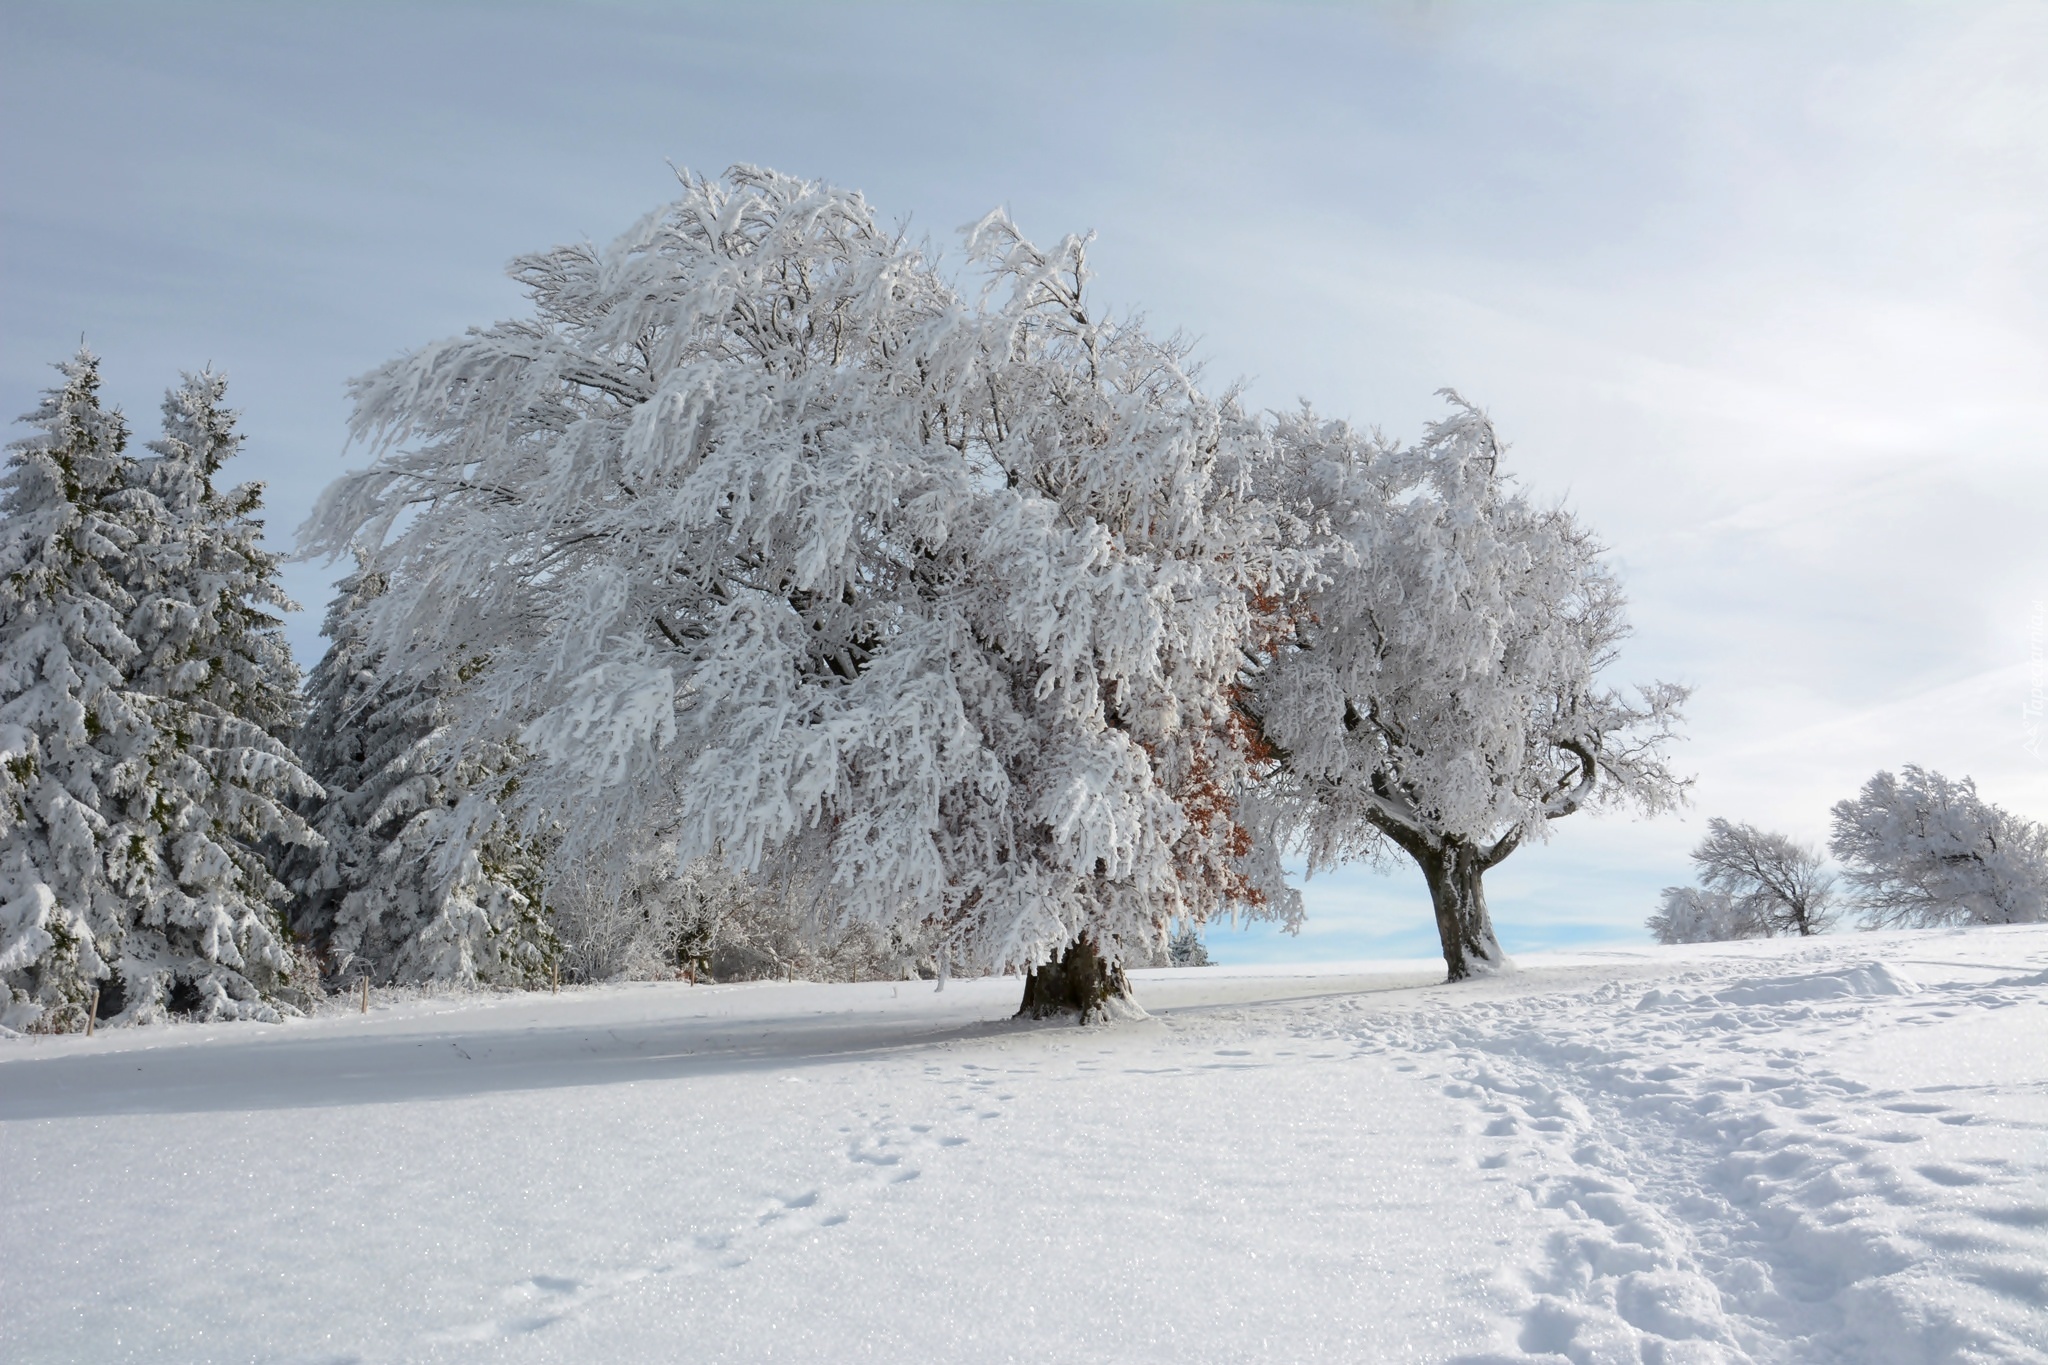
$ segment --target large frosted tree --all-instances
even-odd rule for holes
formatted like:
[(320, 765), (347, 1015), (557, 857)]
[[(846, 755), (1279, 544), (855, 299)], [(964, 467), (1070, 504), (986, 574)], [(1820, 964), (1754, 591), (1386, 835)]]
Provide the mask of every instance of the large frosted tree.
[(1483, 875), (1558, 819), (1604, 804), (1661, 812), (1683, 795), (1662, 756), (1686, 693), (1680, 686), (1650, 683), (1632, 697), (1602, 681), (1626, 632), (1623, 595), (1592, 536), (1564, 509), (1535, 504), (1500, 467), (1501, 446), (1486, 416), (1451, 394), (1454, 412), (1405, 449), (1304, 411), (1279, 420), (1272, 476), (1299, 492), (1332, 544), (1318, 585), (1297, 603), (1292, 626), (1258, 676), (1250, 705), (1283, 762), (1268, 805), (1277, 830), (1306, 853), (1312, 871), (1397, 848), (1416, 863), (1428, 883), (1450, 980), (1505, 966), (1484, 895)]
[(1238, 796), (1258, 754), (1231, 698), (1261, 596), (1288, 571), (1250, 488), (1265, 433), (1232, 402), (1200, 391), (1177, 349), (1090, 308), (1083, 240), (1040, 251), (997, 216), (969, 235), (983, 294), (968, 298), (854, 193), (741, 167), (719, 180), (685, 178), (682, 195), (605, 248), (561, 247), (514, 263), (533, 313), (419, 351), (357, 381), (355, 428), (380, 457), (328, 491), (303, 540), (312, 551), (340, 552), (360, 536), (393, 571), (374, 638), (395, 673), (421, 678), (456, 658), (478, 658), (465, 736), (521, 740), (534, 754), (517, 799), (529, 826), (560, 825), (566, 857), (605, 847), (628, 825), (675, 828), (678, 856), (810, 869), (834, 915), (930, 942), (953, 965), (1030, 966), (1082, 946), (1106, 989), (1120, 960), (1152, 954), (1171, 922), (1230, 910), (1291, 915), (1294, 902), (1240, 817)]

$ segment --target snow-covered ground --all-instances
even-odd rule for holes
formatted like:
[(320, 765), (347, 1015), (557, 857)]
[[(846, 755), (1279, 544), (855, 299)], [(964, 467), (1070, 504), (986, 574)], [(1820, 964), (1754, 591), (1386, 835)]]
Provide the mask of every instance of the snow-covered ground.
[(0, 1354), (10, 1361), (1266, 1361), (1883, 1362), (2048, 1360), (2048, 927), (1532, 956), (1511, 977), (1450, 988), (1430, 963), (1140, 973), (1146, 1021), (1092, 1029), (1009, 1021), (1018, 983), (610, 987), (561, 995), (418, 999), (278, 1026), (194, 1026), (0, 1042)]

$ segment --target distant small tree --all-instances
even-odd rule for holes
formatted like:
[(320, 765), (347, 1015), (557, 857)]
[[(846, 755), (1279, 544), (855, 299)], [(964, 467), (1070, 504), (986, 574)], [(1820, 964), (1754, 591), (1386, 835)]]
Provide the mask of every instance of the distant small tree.
[[(1755, 924), (1764, 935), (1791, 934), (1806, 936), (1827, 930), (1839, 916), (1832, 908), (1835, 878), (1825, 871), (1822, 853), (1782, 835), (1717, 818), (1709, 821), (1707, 835), (1691, 853), (1702, 886), (1729, 897), (1737, 915), (1732, 925)], [(1748, 933), (1730, 933), (1728, 937), (1748, 937)]]
[(1936, 772), (1907, 764), (1898, 776), (1880, 771), (1867, 782), (1858, 797), (1834, 805), (1831, 850), (1844, 864), (1855, 903), (1869, 927), (1889, 927), (2038, 922), (2048, 917), (2048, 829), (1982, 800), (1969, 776), (1955, 782)]
[(1647, 926), (1659, 943), (1676, 944), (1721, 941), (1769, 936), (1771, 930), (1753, 910), (1724, 891), (1673, 886), (1663, 889), (1659, 911), (1647, 919)]
[(1197, 928), (1191, 924), (1183, 924), (1172, 936), (1169, 943), (1169, 960), (1172, 967), (1197, 967), (1210, 965), (1210, 956)]

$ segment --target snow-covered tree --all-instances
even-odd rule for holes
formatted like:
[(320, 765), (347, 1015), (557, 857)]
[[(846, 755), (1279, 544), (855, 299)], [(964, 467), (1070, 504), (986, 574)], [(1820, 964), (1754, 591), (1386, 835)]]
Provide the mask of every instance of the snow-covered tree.
[(289, 806), (315, 791), (280, 738), (295, 723), (297, 678), (271, 606), (288, 606), (276, 585), (276, 559), (260, 549), (255, 485), (217, 494), (211, 480), (238, 445), (218, 375), (190, 377), (166, 398), (164, 435), (142, 463), (126, 454), (126, 422), (100, 404), (97, 360), (82, 349), (31, 421), (41, 431), (12, 445), (0, 563), (0, 737), (7, 777), (0, 791), (0, 967), (28, 1009), (66, 1012), (97, 991), (101, 1015), (138, 1023), (175, 1011), (211, 1017), (276, 1018), (273, 996), (292, 969), (277, 908), (284, 892), (268, 867), (280, 844), (313, 837)]
[(295, 609), (278, 584), (279, 557), (261, 548), (261, 484), (217, 489), (214, 478), (241, 447), (234, 412), (223, 406), (226, 378), (210, 371), (189, 375), (165, 395), (162, 436), (130, 475), (142, 496), (143, 533), (120, 562), (120, 575), (133, 603), (127, 628), (139, 651), (129, 667), (129, 686), (145, 699), (156, 736), (148, 751), (152, 836), (135, 841), (133, 856), (161, 891), (137, 906), (140, 927), (161, 938), (163, 956), (150, 988), (173, 1008), (212, 1017), (238, 1017), (268, 1010), (257, 997), (288, 978), (292, 966), (281, 913), (288, 893), (271, 866), (286, 846), (319, 842), (292, 806), (319, 793), (286, 743), (299, 720), (298, 677), (277, 611)]
[(1258, 422), (1197, 387), (1178, 348), (1090, 310), (1084, 240), (1040, 252), (997, 215), (969, 236), (986, 291), (970, 301), (855, 194), (746, 167), (717, 180), (684, 177), (683, 194), (604, 249), (564, 247), (515, 262), (534, 314), (427, 347), (357, 381), (355, 429), (380, 457), (329, 490), (303, 538), (307, 550), (334, 553), (363, 538), (392, 572), (374, 637), (395, 677), (418, 678), (472, 653), (489, 655), (459, 729), (531, 748), (516, 802), (528, 829), (558, 828), (570, 862), (671, 818), (678, 858), (719, 857), (744, 874), (774, 862), (804, 869), (843, 919), (928, 942), (948, 966), (1027, 966), (1085, 943), (1102, 970), (1157, 950), (1170, 920), (1234, 910), (1291, 916), (1296, 905), (1235, 804), (1258, 755), (1231, 698), (1264, 585), (1288, 572), (1250, 487), (1264, 437)]
[(1169, 963), (1175, 967), (1196, 967), (1210, 965), (1210, 956), (1197, 928), (1192, 925), (1184, 925), (1171, 936), (1169, 944)]
[(144, 753), (154, 736), (143, 706), (126, 688), (125, 670), (137, 651), (124, 629), (131, 602), (116, 571), (138, 536), (124, 419), (101, 405), (98, 360), (85, 348), (59, 368), (64, 379), (25, 420), (41, 430), (12, 444), (0, 492), (0, 787), (0, 975), (12, 1024), (79, 1027), (95, 991), (105, 991), (103, 1013), (119, 1012), (114, 965), (124, 954), (129, 895), (142, 890), (127, 868), (127, 846), (136, 833), (123, 820), (131, 799), (146, 795)]
[(1879, 771), (1856, 797), (1834, 805), (1831, 851), (1844, 865), (1855, 903), (1871, 927), (2038, 922), (2048, 918), (2048, 828), (1982, 800), (1971, 777), (1953, 781), (1938, 773), (1908, 764), (1899, 775)]
[(1737, 922), (1758, 924), (1765, 935), (1787, 934), (1812, 935), (1832, 927), (1838, 916), (1833, 907), (1835, 878), (1825, 870), (1821, 852), (1778, 834), (1716, 818), (1709, 821), (1707, 834), (1691, 853), (1700, 883), (1711, 891), (1725, 893), (1738, 908)]
[(1658, 942), (1668, 944), (1700, 943), (1769, 936), (1770, 929), (1751, 906), (1722, 890), (1672, 886), (1662, 890), (1659, 909), (1645, 923)]
[(165, 518), (158, 536), (130, 555), (130, 577), (137, 603), (131, 631), (142, 651), (131, 673), (138, 687), (153, 694), (203, 705), (209, 713), (234, 717), (277, 738), (287, 738), (301, 722), (300, 675), (285, 638), (280, 612), (296, 610), (278, 580), (281, 558), (261, 545), (263, 484), (250, 482), (221, 491), (214, 484), (225, 463), (239, 452), (243, 439), (235, 429), (239, 414), (223, 406), (226, 376), (208, 370), (186, 376), (163, 399), (163, 436), (149, 445), (154, 457), (138, 462), (135, 478), (152, 493)]
[(1672, 807), (1686, 786), (1663, 762), (1687, 689), (1666, 683), (1647, 684), (1632, 698), (1601, 682), (1626, 632), (1623, 594), (1592, 536), (1563, 508), (1537, 506), (1500, 468), (1501, 447), (1487, 417), (1451, 394), (1454, 412), (1405, 449), (1303, 411), (1280, 420), (1273, 474), (1298, 491), (1336, 547), (1256, 681), (1251, 705), (1285, 768), (1270, 805), (1276, 826), (1306, 853), (1312, 871), (1396, 847), (1417, 862), (1429, 884), (1450, 980), (1506, 965), (1485, 902), (1482, 875), (1556, 820), (1586, 807), (1628, 805), (1650, 814)]
[(309, 811), (324, 844), (293, 859), (289, 869), (297, 896), (293, 922), (339, 979), (366, 975), (379, 982), (537, 982), (545, 978), (554, 949), (542, 906), (543, 864), (532, 843), (509, 827), (498, 802), (516, 782), (520, 756), (508, 746), (480, 740), (466, 744), (450, 730), (464, 684), (463, 672), (484, 666), (483, 658), (459, 659), (434, 672), (410, 677), (389, 675), (369, 637), (369, 613), (388, 588), (386, 576), (361, 555), (355, 571), (341, 580), (322, 629), (331, 644), (308, 680), (307, 717), (295, 743), (326, 795)]

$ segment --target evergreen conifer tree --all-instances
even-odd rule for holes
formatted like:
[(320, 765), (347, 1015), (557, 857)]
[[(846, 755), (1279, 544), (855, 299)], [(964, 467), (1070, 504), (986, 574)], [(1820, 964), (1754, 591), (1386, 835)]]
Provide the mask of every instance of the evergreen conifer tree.
[(296, 610), (277, 580), (281, 557), (261, 548), (262, 484), (248, 483), (220, 492), (213, 480), (243, 442), (234, 429), (238, 414), (222, 406), (226, 378), (210, 370), (191, 375), (164, 396), (162, 437), (149, 446), (155, 456), (137, 465), (137, 481), (151, 493), (162, 513), (161, 534), (131, 561), (138, 588), (137, 616), (131, 631), (143, 652), (132, 674), (139, 688), (154, 695), (193, 700), (218, 713), (238, 717), (282, 741), (301, 723), (300, 678), (276, 611)]
[(137, 541), (144, 518), (130, 487), (133, 462), (125, 453), (127, 430), (120, 413), (101, 407), (98, 359), (85, 348), (59, 367), (64, 379), (25, 420), (40, 430), (14, 443), (0, 487), (0, 979), (6, 1023), (16, 1026), (79, 1028), (97, 991), (103, 1013), (118, 1013), (128, 992), (114, 968), (125, 955), (129, 896), (150, 891), (148, 869), (129, 856), (143, 840), (128, 815), (150, 803), (145, 754), (154, 737), (145, 706), (126, 688), (125, 670), (138, 651), (123, 627), (132, 602), (116, 570)]
[(365, 974), (378, 981), (532, 982), (544, 974), (555, 949), (541, 912), (541, 859), (506, 825), (497, 802), (514, 779), (518, 755), (501, 746), (455, 746), (448, 733), (452, 694), (463, 685), (462, 669), (444, 670), (424, 681), (387, 675), (369, 640), (369, 612), (388, 586), (384, 575), (358, 553), (356, 570), (341, 581), (322, 628), (331, 645), (308, 679), (308, 716), (296, 742), (327, 794), (311, 816), (325, 843), (316, 853), (295, 858), (296, 924), (340, 975)]
[(318, 790), (286, 743), (299, 721), (298, 674), (274, 609), (293, 609), (278, 582), (279, 558), (260, 545), (261, 484), (216, 489), (215, 476), (240, 447), (235, 413), (223, 406), (225, 377), (205, 370), (166, 392), (162, 436), (132, 474), (148, 524), (121, 566), (133, 605), (127, 631), (138, 647), (129, 685), (145, 697), (157, 734), (148, 756), (154, 788), (150, 853), (167, 888), (137, 906), (141, 927), (161, 936), (167, 972), (161, 974), (169, 1008), (214, 1017), (264, 1016), (270, 1008), (259, 998), (286, 984), (291, 967), (281, 909), (288, 892), (272, 871), (285, 846), (319, 842), (292, 803), (317, 798)]

